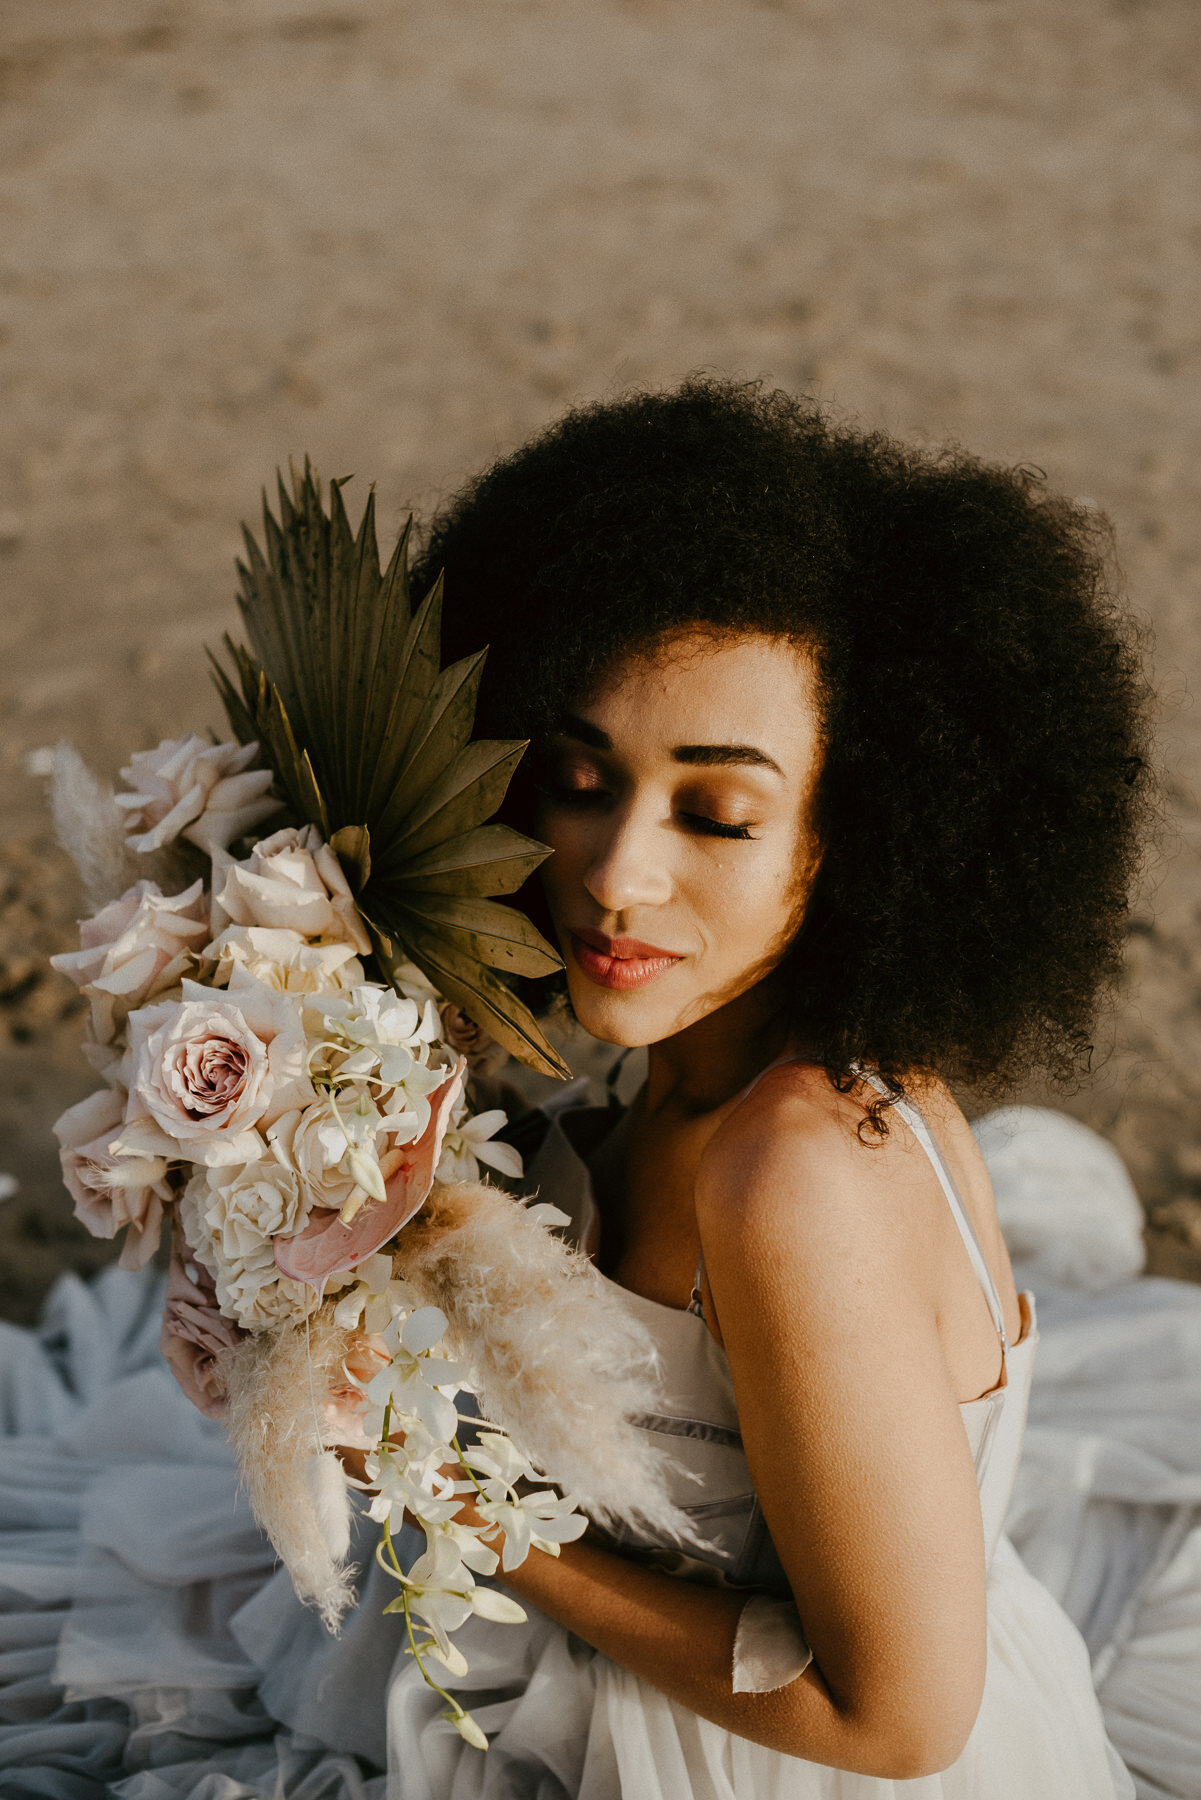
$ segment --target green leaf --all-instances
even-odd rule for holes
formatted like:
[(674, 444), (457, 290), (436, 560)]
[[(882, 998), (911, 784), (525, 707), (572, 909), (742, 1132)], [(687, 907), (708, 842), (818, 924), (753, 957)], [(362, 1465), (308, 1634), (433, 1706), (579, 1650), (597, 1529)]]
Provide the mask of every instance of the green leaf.
[(378, 830), (383, 839), (403, 828), (406, 819), (425, 790), (442, 774), (451, 760), (469, 744), (485, 653), (480, 652), (451, 666), (439, 675), (427, 703), (413, 725), (405, 751), (405, 763), (385, 804)]
[(503, 824), (492, 823), (472, 828), (415, 857), (397, 859), (388, 869), (387, 882), (401, 889), (410, 885), (436, 893), (496, 895), (516, 892), (550, 853), (547, 847)]
[[(235, 737), (240, 744), (248, 744), (256, 739), (257, 733), (254, 717), (247, 705), (243, 694), (235, 687), (211, 650), (205, 650), (211, 666), (211, 672)], [(227, 635), (225, 641), (228, 651), (233, 655), (234, 648)]]
[(430, 696), (439, 671), (440, 654), (442, 586), (440, 579), (414, 614), (407, 629), (391, 679), (392, 695), (383, 722), (376, 764), (369, 787), (366, 817), (371, 817), (386, 804), (399, 777), (413, 728)]
[(423, 795), (406, 822), (406, 829), (380, 852), (391, 862), (394, 856), (413, 856), (486, 820), (502, 800), (513, 771), (526, 746), (522, 741), (476, 740), (469, 744)]
[(484, 898), (446, 896), (419, 891), (407, 894), (395, 916), (402, 934), (412, 921), (417, 929), (431, 926), (464, 951), (496, 969), (518, 976), (536, 978), (555, 973), (563, 967), (562, 959), (524, 914)]
[(356, 767), (355, 812), (364, 818), (374, 772), (382, 765), (398, 766), (404, 743), (393, 750), (389, 742), (387, 724), (400, 682), (404, 647), (411, 617), (407, 560), (413, 519), (407, 519), (378, 591), (370, 619), (364, 622), (364, 662), (358, 666), (363, 695), (360, 704), (361, 738)]

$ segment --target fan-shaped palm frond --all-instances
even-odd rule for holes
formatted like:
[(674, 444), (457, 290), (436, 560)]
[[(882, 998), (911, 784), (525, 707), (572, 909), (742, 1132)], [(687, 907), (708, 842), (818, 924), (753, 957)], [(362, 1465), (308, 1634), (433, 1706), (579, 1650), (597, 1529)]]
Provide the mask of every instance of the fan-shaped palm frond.
[(330, 484), (328, 514), (318, 479), (307, 462), (303, 474), (292, 471), (292, 492), (278, 480), (278, 520), (263, 495), (264, 549), (244, 526), (246, 560), (239, 563), (240, 607), (250, 648), (224, 638), (230, 669), (211, 657), (216, 682), (234, 733), (242, 743), (258, 739), (275, 774), (280, 798), (295, 821), (315, 824), (343, 860), (387, 975), (406, 958), (521, 1060), (547, 1073), (570, 1074), (525, 1007), (495, 973), (535, 977), (562, 967), (558, 956), (525, 916), (490, 897), (514, 892), (549, 853), (546, 847), (502, 824), (490, 823), (525, 746), (521, 741), (472, 740), (471, 735), (484, 652), (440, 668), (441, 582), (413, 609), (407, 571), (408, 526), (382, 571), (374, 527), (374, 495), (370, 493), (357, 536), (351, 531), (338, 481)]

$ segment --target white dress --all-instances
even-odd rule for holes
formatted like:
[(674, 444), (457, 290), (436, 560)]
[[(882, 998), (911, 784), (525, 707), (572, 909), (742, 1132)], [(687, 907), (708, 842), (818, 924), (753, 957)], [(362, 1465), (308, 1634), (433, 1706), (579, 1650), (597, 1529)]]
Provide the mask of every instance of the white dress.
[[(1001, 1388), (964, 1408), (990, 1544), (988, 1673), (982, 1709), (965, 1753), (946, 1774), (904, 1783), (840, 1773), (751, 1744), (699, 1719), (538, 1614), (520, 1628), (473, 1620), (459, 1638), (472, 1666), (462, 1696), (493, 1742), (486, 1755), (460, 1743), (379, 1610), (393, 1593), (365, 1555), (375, 1528), (365, 1525), (362, 1599), (337, 1641), (297, 1601), (249, 1518), (221, 1432), (184, 1402), (156, 1354), (161, 1285), (152, 1275), (109, 1270), (91, 1287), (63, 1277), (38, 1333), (0, 1328), (0, 1796), (75, 1800), (641, 1800), (1111, 1800), (1200, 1800), (1201, 1784), (1201, 1288), (1137, 1276), (1137, 1207), (1117, 1158), (1089, 1131), (1057, 1115), (1015, 1108), (978, 1126), (1021, 1280), (1038, 1292), (1039, 1352), (1031, 1299)], [(645, 1423), (702, 1460), (718, 1572), (772, 1587), (770, 1539), (757, 1529), (724, 1356), (696, 1316), (632, 1298), (659, 1342), (664, 1360), (664, 1412)], [(584, 1238), (592, 1204), (586, 1169), (564, 1128), (574, 1096), (564, 1095), (536, 1162), (543, 1193), (571, 1211)], [(805, 1650), (784, 1598), (754, 1602), (743, 1662), (761, 1686), (798, 1666)], [(1027, 1391), (1030, 1423), (1019, 1466)]]

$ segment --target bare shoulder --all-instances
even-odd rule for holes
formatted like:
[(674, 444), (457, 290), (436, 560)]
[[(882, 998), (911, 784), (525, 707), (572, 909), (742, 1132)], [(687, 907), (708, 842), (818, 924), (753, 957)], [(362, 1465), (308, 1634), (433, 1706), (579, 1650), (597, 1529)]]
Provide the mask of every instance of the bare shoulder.
[[(995, 1377), (995, 1331), (982, 1305), (980, 1287), (927, 1154), (907, 1124), (894, 1114), (882, 1139), (863, 1125), (872, 1094), (860, 1086), (841, 1093), (818, 1066), (793, 1064), (771, 1071), (731, 1113), (711, 1139), (696, 1175), (696, 1216), (707, 1265), (717, 1261), (738, 1289), (755, 1293), (764, 1282), (785, 1281), (819, 1313), (839, 1299), (872, 1295), (883, 1313), (902, 1298), (936, 1320), (960, 1398), (983, 1393)], [(942, 1081), (929, 1077), (906, 1086), (938, 1143), (997, 1286), (1013, 1342), (1021, 1335), (1021, 1315), (988, 1174), (964, 1115)]]
[(881, 1139), (863, 1128), (870, 1094), (857, 1087), (841, 1092), (818, 1065), (790, 1063), (768, 1073), (722, 1123), (707, 1146), (698, 1169), (696, 1193), (697, 1215), (702, 1229), (734, 1218), (772, 1236), (775, 1230), (796, 1232), (798, 1200), (804, 1198), (804, 1217), (817, 1225), (823, 1217), (840, 1222), (885, 1192), (894, 1193), (925, 1171), (924, 1162), (915, 1163), (908, 1138), (894, 1131)]

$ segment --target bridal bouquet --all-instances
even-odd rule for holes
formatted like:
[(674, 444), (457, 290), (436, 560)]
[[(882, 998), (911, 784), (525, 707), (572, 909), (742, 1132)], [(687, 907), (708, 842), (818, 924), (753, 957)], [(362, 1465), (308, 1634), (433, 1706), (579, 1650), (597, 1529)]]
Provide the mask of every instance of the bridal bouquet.
[[(504, 1050), (545, 1071), (568, 1072), (501, 974), (545, 974), (559, 960), (525, 917), (488, 896), (514, 892), (547, 851), (490, 818), (524, 746), (470, 738), (483, 655), (440, 670), (440, 589), (411, 607), (403, 537), (386, 572), (378, 564), (371, 501), (355, 537), (334, 484), (329, 513), (308, 467), (264, 514), (266, 553), (247, 532), (241, 606), (252, 650), (225, 640), (232, 671), (216, 670), (234, 740), (173, 739), (131, 757), (119, 792), (103, 790), (65, 746), (56, 753), (56, 816), (99, 910), (81, 925), (81, 949), (53, 960), (91, 1002), (84, 1050), (104, 1084), (57, 1122), (64, 1177), (81, 1219), (98, 1236), (124, 1231), (123, 1266), (145, 1265), (172, 1224), (163, 1348), (182, 1386), (202, 1409), (225, 1420), (253, 1506), (302, 1594), (334, 1629), (350, 1600), (348, 1480), (333, 1445), (362, 1451), (381, 1564), (397, 1580), (408, 1648), (463, 1736), (486, 1749), (480, 1729), (429, 1670), (467, 1671), (450, 1635), (472, 1615), (520, 1622), (523, 1610), (485, 1578), (580, 1535), (588, 1519), (639, 1518), (687, 1541), (689, 1524), (667, 1496), (666, 1467), (631, 1420), (653, 1406), (653, 1353), (619, 1297), (557, 1233), (565, 1215), (480, 1181), (481, 1168), (520, 1177), (520, 1157), (496, 1137), (504, 1112), (472, 1109), (469, 1077)], [(397, 1538), (406, 1514), (422, 1528), (425, 1548), (406, 1568)]]

